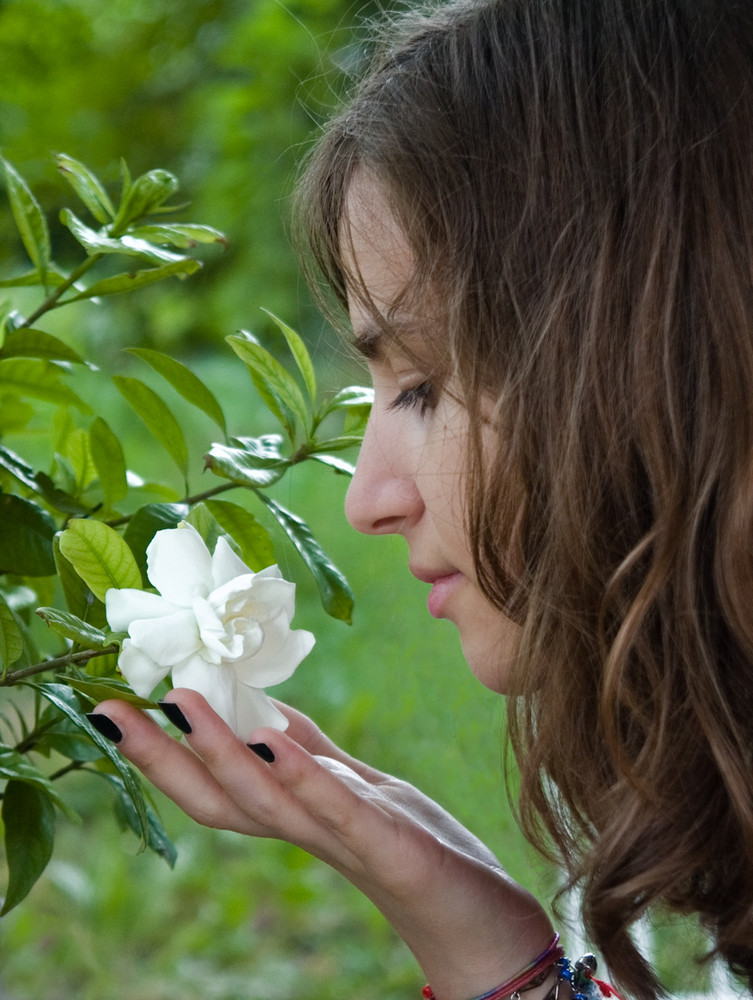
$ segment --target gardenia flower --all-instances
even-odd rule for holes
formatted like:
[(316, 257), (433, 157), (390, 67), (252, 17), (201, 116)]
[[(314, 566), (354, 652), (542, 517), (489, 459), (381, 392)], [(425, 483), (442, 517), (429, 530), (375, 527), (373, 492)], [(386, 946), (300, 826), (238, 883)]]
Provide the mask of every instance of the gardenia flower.
[(285, 681), (311, 649), (315, 641), (311, 632), (289, 629), (294, 610), (295, 585), (283, 579), (276, 564), (254, 574), (221, 536), (212, 555), (194, 527), (184, 521), (176, 528), (157, 531), (147, 550), (147, 576), (159, 594), (128, 588), (108, 590), (105, 597), (108, 624), (115, 631), (128, 631), (119, 659), (121, 672), (137, 695), (148, 698), (155, 686), (171, 672), (173, 685), (197, 690), (238, 735), (247, 738), (259, 725), (285, 729), (288, 722), (261, 689)]

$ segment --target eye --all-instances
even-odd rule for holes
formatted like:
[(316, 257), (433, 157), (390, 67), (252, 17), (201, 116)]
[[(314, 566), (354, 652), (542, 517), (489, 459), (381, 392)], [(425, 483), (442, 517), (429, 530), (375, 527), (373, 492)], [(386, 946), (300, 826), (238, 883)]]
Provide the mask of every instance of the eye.
[(436, 404), (437, 389), (432, 382), (425, 381), (401, 391), (389, 406), (389, 410), (404, 409), (417, 409), (422, 416), (427, 410), (432, 409)]

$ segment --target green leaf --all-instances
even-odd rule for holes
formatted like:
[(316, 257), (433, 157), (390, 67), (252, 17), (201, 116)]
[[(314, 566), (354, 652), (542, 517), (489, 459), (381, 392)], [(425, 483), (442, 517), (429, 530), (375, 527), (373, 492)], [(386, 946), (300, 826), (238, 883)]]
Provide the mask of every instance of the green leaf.
[(21, 357), (64, 361), (81, 364), (85, 363), (83, 358), (73, 349), (57, 338), (43, 331), (28, 328), (8, 330), (0, 352), (0, 358), (17, 358)]
[(65, 299), (65, 303), (101, 296), (130, 292), (172, 276), (185, 277), (197, 271), (201, 266), (200, 262), (192, 259), (184, 259), (156, 268), (119, 274), (96, 282), (83, 291), (75, 295)]
[(227, 247), (228, 241), (224, 234), (217, 230), (205, 225), (189, 224), (152, 224), (144, 226), (129, 228), (130, 235), (136, 238), (142, 239), (155, 243), (164, 243), (184, 249), (194, 248), (197, 244), (219, 243)]
[[(252, 488), (267, 487), (280, 479), (291, 463), (289, 459), (284, 458), (278, 454), (273, 455), (274, 448), (267, 451), (261, 443), (267, 440), (279, 440), (278, 435), (267, 435), (257, 439), (244, 439), (249, 446), (240, 448), (214, 442), (205, 458), (205, 465), (218, 475), (239, 485)], [(250, 442), (254, 441), (261, 442), (257, 449), (250, 447)]]
[(97, 221), (103, 224), (112, 219), (115, 213), (112, 203), (104, 187), (94, 173), (82, 163), (63, 153), (57, 153), (54, 158), (59, 170)]
[(192, 371), (176, 359), (157, 351), (147, 349), (129, 348), (129, 352), (147, 363), (164, 378), (190, 403), (200, 409), (216, 423), (225, 434), (226, 432), (226, 423), (223, 411), (215, 396)]
[(60, 220), (70, 231), (75, 238), (86, 250), (90, 256), (102, 254), (120, 254), (131, 256), (157, 264), (183, 261), (187, 258), (126, 234), (116, 238), (111, 236), (105, 231), (96, 231), (87, 226), (68, 208), (60, 211)]
[(185, 519), (199, 534), (210, 552), (214, 552), (217, 541), (223, 534), (221, 527), (208, 508), (204, 503), (200, 502), (193, 506)]
[(148, 585), (148, 580), (146, 576), (146, 550), (157, 531), (174, 528), (189, 515), (189, 507), (185, 504), (159, 503), (149, 503), (138, 509), (131, 518), (124, 533), (124, 538), (133, 553), (140, 570), (144, 586)]
[(96, 469), (106, 506), (111, 507), (127, 494), (127, 477), (124, 453), (119, 440), (104, 419), (97, 417), (89, 430), (89, 445), (93, 462)]
[(125, 701), (134, 706), (141, 709), (158, 709), (157, 703), (138, 696), (132, 691), (128, 685), (111, 678), (107, 680), (98, 680), (92, 679), (84, 680), (80, 678), (66, 676), (65, 681), (70, 687), (80, 693), (95, 705), (103, 701), (113, 699)]
[(313, 536), (309, 527), (304, 521), (268, 497), (261, 494), (258, 495), (281, 526), (299, 552), (309, 568), (316, 582), (324, 609), (331, 616), (351, 624), (354, 601), (352, 592), (344, 576), (334, 565)]
[(89, 648), (101, 649), (107, 647), (111, 641), (105, 633), (72, 614), (53, 607), (40, 607), (35, 610), (37, 615), (42, 618), (51, 630), (65, 638)]
[(340, 437), (327, 440), (321, 442), (317, 441), (309, 446), (309, 454), (313, 456), (318, 453), (346, 450), (346, 449), (360, 446), (362, 442), (362, 437), (355, 435), (345, 435)]
[(263, 308), (263, 311), (274, 321), (284, 336), (303, 378), (311, 405), (315, 404), (317, 393), (315, 371), (308, 351), (300, 335), (270, 311)]
[(9, 874), (8, 886), (0, 917), (8, 913), (26, 897), (44, 870), (52, 855), (55, 833), (54, 808), (47, 794), (24, 782), (13, 780), (8, 782), (4, 792), (2, 807), (2, 817), (5, 828), (5, 851)]
[(12, 494), (0, 494), (0, 572), (11, 572), (20, 576), (49, 576), (55, 573), (52, 542), (56, 529), (54, 521), (44, 510), (34, 503)]
[[(146, 846), (166, 861), (170, 868), (174, 867), (177, 856), (177, 850), (169, 838), (157, 815), (147, 802), (146, 807), (147, 823)], [(120, 779), (112, 775), (102, 775), (115, 789), (117, 794), (116, 805), (116, 815), (123, 825), (133, 830), (137, 835), (141, 835), (140, 819), (133, 805), (132, 800)]]
[(317, 461), (332, 468), (339, 473), (351, 477), (355, 474), (355, 466), (335, 456), (324, 454), (314, 453), (309, 456), (311, 460)]
[(36, 359), (20, 359), (13, 358), (0, 360), (0, 391), (7, 391), (61, 405), (74, 406), (84, 413), (92, 413), (91, 408), (74, 392), (60, 381), (61, 369), (50, 362)]
[(0, 157), (0, 163), (13, 215), (25, 248), (32, 262), (38, 270), (42, 285), (46, 284), (46, 274), (50, 259), (50, 238), (46, 219), (36, 199), (25, 181), (8, 162)]
[(16, 662), (22, 654), (24, 646), (22, 634), (13, 612), (1, 595), (0, 597), (0, 670), (4, 676), (9, 666)]
[(288, 414), (298, 421), (305, 433), (311, 424), (311, 413), (305, 402), (298, 384), (280, 363), (248, 333), (242, 330), (242, 335), (236, 335), (225, 338), (231, 347), (250, 369), (254, 381), (268, 406), (270, 398), (276, 406), (272, 410), (284, 424), (292, 441), (294, 428), (289, 421)]
[(41, 496), (49, 505), (64, 513), (71, 514), (88, 514), (88, 508), (56, 486), (49, 476), (41, 472), (36, 472), (17, 455), (13, 452), (0, 446), (0, 467), (5, 469), (27, 488)]
[(374, 391), (372, 388), (360, 386), (350, 386), (342, 389), (327, 403), (323, 416), (337, 409), (353, 407), (360, 407), (364, 406), (369, 407), (373, 404), (374, 396)]
[(46, 282), (43, 281), (37, 268), (11, 278), (0, 280), (0, 288), (27, 287), (39, 286), (45, 284), (49, 287), (56, 287), (63, 283), (67, 280), (67, 276), (52, 268), (48, 268), (45, 275)]
[(134, 770), (123, 758), (112, 743), (98, 732), (81, 712), (76, 695), (67, 685), (51, 682), (25, 685), (37, 691), (64, 713), (80, 731), (84, 732), (109, 760), (122, 779), (127, 792), (134, 806), (139, 822), (139, 829), (142, 840), (142, 846), (146, 844), (148, 832), (148, 822), (145, 799), (138, 776)]
[(126, 187), (111, 230), (114, 235), (118, 235), (126, 229), (130, 223), (150, 214), (176, 192), (178, 188), (177, 178), (166, 170), (155, 169), (139, 177)]
[(106, 592), (109, 588), (128, 588), (141, 589), (141, 575), (133, 555), (125, 540), (113, 529), (101, 522), (85, 519), (73, 519), (66, 530), (60, 535), (60, 551), (99, 600), (104, 601)]
[(268, 531), (252, 514), (239, 505), (228, 501), (208, 499), (205, 504), (220, 526), (229, 534), (239, 547), (241, 557), (248, 567), (256, 572), (274, 563), (275, 559), (273, 543)]
[(124, 397), (145, 424), (153, 436), (165, 449), (173, 459), (185, 478), (188, 474), (188, 450), (183, 433), (178, 422), (162, 399), (150, 388), (138, 379), (124, 376), (113, 376), (113, 382)]
[(53, 551), (58, 577), (66, 602), (69, 611), (79, 618), (96, 627), (106, 624), (104, 605), (95, 598), (83, 580), (74, 569), (70, 562), (64, 557), (60, 550), (60, 543), (61, 533), (57, 533), (53, 541)]

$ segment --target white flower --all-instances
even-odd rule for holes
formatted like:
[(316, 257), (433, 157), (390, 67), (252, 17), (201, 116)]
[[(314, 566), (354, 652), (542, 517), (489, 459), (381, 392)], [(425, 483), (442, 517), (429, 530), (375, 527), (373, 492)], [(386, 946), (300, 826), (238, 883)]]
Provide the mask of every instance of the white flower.
[(261, 689), (285, 681), (311, 649), (315, 640), (310, 632), (288, 628), (294, 612), (295, 585), (283, 579), (277, 565), (253, 573), (221, 536), (212, 555), (197, 531), (185, 521), (176, 528), (157, 531), (147, 550), (147, 576), (159, 594), (128, 588), (107, 590), (105, 601), (108, 624), (114, 631), (128, 631), (119, 659), (120, 670), (136, 694), (147, 698), (157, 684), (171, 672), (173, 685), (197, 690), (239, 736), (248, 737), (255, 728), (265, 725), (285, 730), (287, 721)]

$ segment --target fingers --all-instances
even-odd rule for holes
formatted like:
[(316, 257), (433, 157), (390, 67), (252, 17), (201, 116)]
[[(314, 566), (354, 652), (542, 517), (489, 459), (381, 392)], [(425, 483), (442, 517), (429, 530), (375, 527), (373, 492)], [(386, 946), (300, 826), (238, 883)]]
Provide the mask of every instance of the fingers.
[[(109, 718), (119, 731), (118, 749), (158, 788), (174, 801), (190, 816), (203, 825), (268, 836), (266, 831), (253, 828), (249, 818), (236, 804), (190, 747), (174, 739), (151, 718), (124, 701), (105, 701), (95, 710)], [(254, 756), (246, 750), (248, 757)]]

